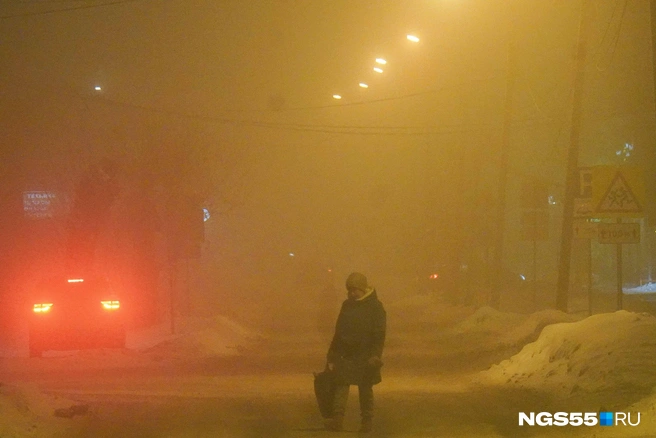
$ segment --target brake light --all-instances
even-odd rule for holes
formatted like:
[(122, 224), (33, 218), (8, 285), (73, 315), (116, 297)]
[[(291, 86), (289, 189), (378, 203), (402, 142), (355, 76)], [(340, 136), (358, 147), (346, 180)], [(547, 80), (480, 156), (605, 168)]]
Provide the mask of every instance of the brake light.
[(38, 303), (33, 305), (33, 311), (36, 313), (45, 313), (49, 311), (53, 305), (53, 303)]
[(102, 306), (107, 310), (112, 310), (119, 309), (121, 303), (117, 300), (107, 300), (105, 301), (101, 301)]

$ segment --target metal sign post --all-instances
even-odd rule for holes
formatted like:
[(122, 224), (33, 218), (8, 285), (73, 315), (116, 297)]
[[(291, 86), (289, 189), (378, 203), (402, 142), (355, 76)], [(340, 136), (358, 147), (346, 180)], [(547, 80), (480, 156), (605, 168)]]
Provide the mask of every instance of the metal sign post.
[(645, 202), (645, 193), (642, 169), (628, 166), (619, 167), (605, 166), (598, 166), (593, 169), (593, 205), (595, 205), (595, 216), (600, 217), (616, 218), (616, 223), (600, 223), (598, 231), (599, 244), (616, 244), (617, 274), (617, 310), (621, 310), (623, 307), (622, 244), (635, 244), (640, 242), (640, 223), (633, 222), (629, 223), (622, 223), (622, 218), (640, 218), (644, 216), (643, 206)]
[(597, 223), (588, 221), (588, 219), (575, 218), (573, 225), (573, 235), (575, 238), (585, 240), (587, 252), (586, 251), (587, 281), (588, 307), (588, 314), (592, 316), (592, 239), (596, 239), (598, 231), (597, 228)]
[(574, 200), (573, 237), (577, 239), (584, 239), (586, 242), (587, 289), (588, 303), (588, 314), (592, 316), (592, 303), (593, 299), (592, 282), (592, 240), (597, 238), (597, 223), (589, 221), (594, 211), (592, 200), (593, 184), (592, 167), (579, 167), (579, 191), (578, 195)]
[[(623, 286), (622, 269), (623, 265), (622, 256), (622, 243), (617, 243), (616, 249), (617, 269), (617, 310), (622, 310), (623, 306)], [(618, 218), (616, 223), (621, 224), (621, 218)]]
[(633, 222), (627, 223), (623, 223), (621, 217), (617, 217), (616, 223), (600, 223), (598, 227), (598, 238), (600, 244), (616, 244), (617, 278), (617, 310), (623, 309), (623, 285), (622, 270), (623, 266), (622, 255), (622, 244), (635, 244), (640, 243), (640, 223)]
[[(532, 286), (533, 304), (537, 307), (537, 241), (546, 241), (548, 238), (548, 210), (537, 209), (539, 210), (525, 211), (522, 217), (522, 228), (523, 240), (532, 242)], [(545, 201), (548, 197), (544, 195)]]

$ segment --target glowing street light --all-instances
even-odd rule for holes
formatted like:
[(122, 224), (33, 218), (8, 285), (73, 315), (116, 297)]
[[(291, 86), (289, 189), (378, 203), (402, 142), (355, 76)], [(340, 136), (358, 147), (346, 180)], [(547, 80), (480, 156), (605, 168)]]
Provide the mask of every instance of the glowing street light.
[(376, 58), (376, 63), (383, 65), (384, 65), (388, 62), (385, 59), (381, 58)]
[(373, 70), (378, 73), (383, 73), (383, 70), (382, 69), (378, 67), (374, 67)]
[(333, 96), (332, 97), (337, 100), (341, 99), (342, 97), (341, 95), (337, 94), (333, 94)]
[(97, 85), (97, 86), (94, 87), (94, 90), (97, 91), (102, 91), (102, 87)]
[(359, 85), (361, 88), (365, 88), (365, 89), (369, 87), (368, 84), (364, 83), (360, 82), (362, 83), (359, 83)]
[(417, 36), (410, 34), (408, 34), (407, 37), (408, 40), (416, 43), (420, 41), (420, 40)]

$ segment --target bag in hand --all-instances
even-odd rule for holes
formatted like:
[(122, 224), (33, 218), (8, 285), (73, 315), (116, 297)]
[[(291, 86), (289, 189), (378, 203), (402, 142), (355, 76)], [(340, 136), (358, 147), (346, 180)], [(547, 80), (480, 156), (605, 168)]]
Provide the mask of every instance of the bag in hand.
[(314, 389), (320, 412), (324, 419), (331, 418), (333, 413), (333, 403), (335, 392), (334, 372), (326, 370), (325, 371), (314, 373)]

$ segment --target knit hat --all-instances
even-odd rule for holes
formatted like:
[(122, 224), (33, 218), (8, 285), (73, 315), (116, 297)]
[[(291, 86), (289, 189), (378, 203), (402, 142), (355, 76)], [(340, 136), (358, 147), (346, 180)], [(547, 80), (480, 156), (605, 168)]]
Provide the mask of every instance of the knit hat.
[(346, 288), (348, 289), (353, 288), (358, 289), (362, 291), (366, 291), (368, 287), (367, 279), (366, 276), (358, 272), (352, 272), (348, 277), (346, 281)]

